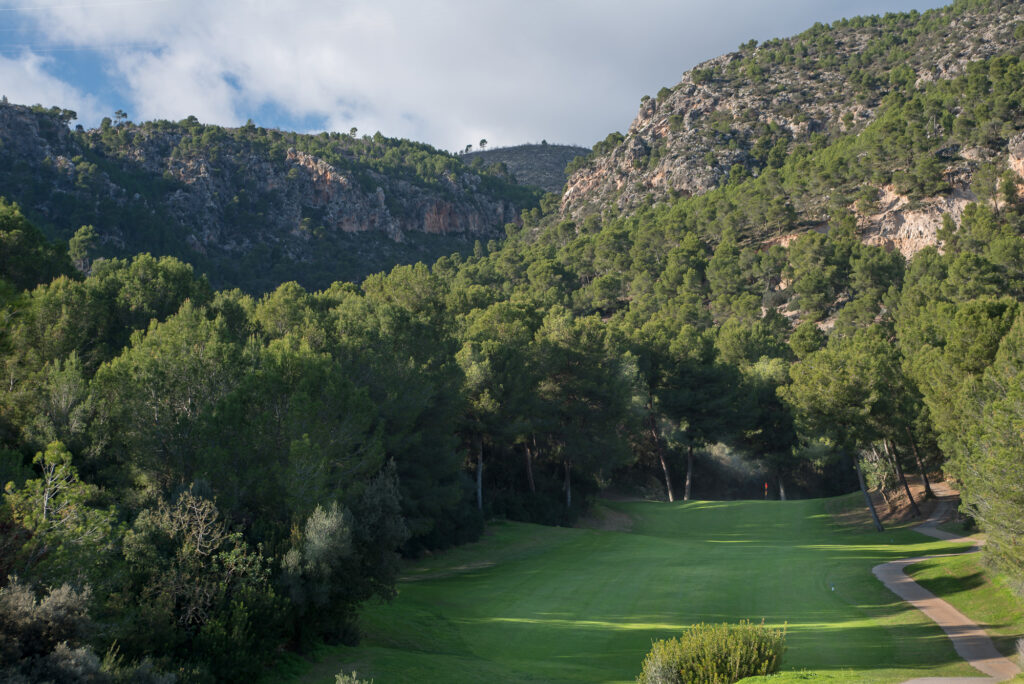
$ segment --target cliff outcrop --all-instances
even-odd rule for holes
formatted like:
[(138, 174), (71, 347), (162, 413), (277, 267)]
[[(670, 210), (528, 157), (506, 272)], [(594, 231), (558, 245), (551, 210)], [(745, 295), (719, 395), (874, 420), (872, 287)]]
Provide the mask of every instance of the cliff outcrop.
[(315, 288), (339, 279), (355, 279), (402, 262), (435, 258), (504, 235), (504, 225), (517, 221), (521, 210), (535, 205), (540, 193), (521, 186), (503, 169), (471, 169), (457, 158), (424, 145), (377, 136), (358, 138), (342, 134), (302, 135), (248, 126), (235, 129), (205, 126), (196, 121), (132, 123), (107, 121), (96, 130), (69, 129), (74, 112), (0, 104), (0, 194), (16, 201), (52, 238), (67, 239), (81, 224), (95, 225), (103, 256), (125, 255), (145, 251), (174, 254), (199, 266), (217, 286), (265, 287), (245, 270), (271, 271)]
[(831, 26), (818, 25), (796, 37), (743, 45), (739, 50), (701, 64), (684, 74), (679, 84), (642, 101), (638, 114), (619, 144), (607, 152), (596, 154), (570, 177), (561, 202), (562, 215), (575, 218), (610, 207), (627, 213), (650, 201), (701, 194), (722, 184), (738, 166), (748, 176), (779, 166), (794, 150), (855, 133), (870, 123), (889, 92), (962, 75), (969, 63), (1000, 54), (1020, 54), (1024, 43), (1020, 38), (1024, 9), (1020, 2), (1003, 1), (985, 4), (965, 2), (930, 12), (844, 20)]

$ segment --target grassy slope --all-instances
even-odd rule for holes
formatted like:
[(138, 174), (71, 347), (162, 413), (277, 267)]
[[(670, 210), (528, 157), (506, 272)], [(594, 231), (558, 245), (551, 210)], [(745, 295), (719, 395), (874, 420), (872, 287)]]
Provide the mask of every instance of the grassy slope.
[(333, 674), (343, 668), (383, 682), (629, 682), (634, 678), (652, 639), (674, 635), (693, 623), (765, 619), (770, 624), (788, 623), (787, 675), (772, 678), (773, 683), (792, 680), (895, 681), (923, 675), (968, 676), (978, 674), (959, 659), (942, 633), (919, 613), (904, 606), (871, 575), (870, 567), (885, 560), (957, 550), (959, 546), (932, 541), (912, 531), (854, 532), (833, 528), (822, 501), (766, 502), (617, 503), (608, 505), (635, 518), (631, 533), (542, 527), (500, 522), (483, 541), (411, 565), (396, 602), (367, 608), (364, 619), (365, 639), (359, 647), (324, 649), (317, 664), (303, 668), (295, 682), (333, 682)]
[(979, 554), (931, 559), (908, 567), (907, 571), (915, 580), (934, 593), (940, 595), (964, 614), (970, 616), (984, 626), (1001, 652), (1012, 659), (1016, 659), (1016, 641), (1024, 632), (1024, 606), (1007, 585), (1004, 577), (985, 567)]

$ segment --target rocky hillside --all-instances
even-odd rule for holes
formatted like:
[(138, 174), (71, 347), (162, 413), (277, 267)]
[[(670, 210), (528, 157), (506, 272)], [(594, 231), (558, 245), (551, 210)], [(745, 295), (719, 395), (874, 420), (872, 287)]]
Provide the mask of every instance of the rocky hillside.
[(376, 136), (357, 137), (338, 133), (303, 135), (249, 126), (233, 129), (204, 125), (192, 118), (176, 123), (161, 121), (140, 124), (107, 120), (96, 130), (69, 129), (74, 112), (29, 107), (0, 103), (0, 195), (19, 203), (29, 217), (53, 238), (68, 239), (81, 224), (96, 227), (99, 256), (126, 255), (145, 251), (175, 255), (196, 265), (217, 286), (261, 290), (293, 278), (314, 289), (340, 279), (356, 279), (399, 263), (433, 259), (504, 235), (504, 226), (536, 203), (541, 192), (520, 186), (498, 167), (471, 169), (455, 157), (422, 144)]
[(570, 145), (549, 144), (545, 141), (539, 144), (529, 144), (470, 152), (460, 156), (472, 168), (477, 168), (478, 163), (484, 167), (494, 164), (504, 164), (508, 171), (520, 184), (537, 187), (549, 192), (561, 193), (566, 183), (566, 167), (577, 157), (588, 155), (592, 150)]
[[(920, 14), (916, 12), (844, 20), (827, 27), (820, 24), (793, 38), (747, 43), (737, 51), (706, 62), (685, 73), (680, 83), (642, 100), (639, 113), (626, 134), (611, 134), (586, 162), (575, 166), (562, 199), (562, 215), (578, 218), (611, 205), (628, 212), (652, 199), (699, 195), (722, 185), (733, 175), (756, 176), (769, 169), (779, 169), (793, 153), (815, 149), (857, 133), (874, 121), (894, 90), (906, 94), (934, 82), (964, 75), (968, 64), (998, 55), (1019, 55), (1024, 49), (1024, 3), (1006, 0), (962, 0), (949, 7)], [(930, 112), (937, 127), (959, 112)], [(981, 157), (1005, 153), (1004, 149), (979, 152)]]

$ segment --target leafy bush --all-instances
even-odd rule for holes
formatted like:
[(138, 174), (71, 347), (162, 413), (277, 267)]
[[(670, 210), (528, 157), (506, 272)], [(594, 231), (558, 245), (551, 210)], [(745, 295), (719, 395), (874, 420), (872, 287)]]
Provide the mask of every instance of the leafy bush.
[(373, 684), (372, 680), (367, 680), (359, 679), (356, 671), (349, 674), (342, 672), (336, 675), (336, 684)]
[(642, 672), (636, 681), (640, 684), (723, 684), (735, 682), (745, 677), (770, 674), (778, 671), (785, 648), (785, 630), (776, 630), (742, 621), (737, 626), (726, 623), (718, 625), (697, 624), (679, 638), (656, 641), (645, 659)]

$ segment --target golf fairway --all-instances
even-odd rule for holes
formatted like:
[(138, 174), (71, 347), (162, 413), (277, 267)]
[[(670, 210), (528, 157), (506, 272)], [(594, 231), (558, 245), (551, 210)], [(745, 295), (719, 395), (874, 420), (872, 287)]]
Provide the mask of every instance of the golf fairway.
[(321, 649), (314, 664), (298, 666), (293, 682), (334, 682), (335, 673), (354, 671), (378, 684), (509, 682), (633, 682), (652, 640), (677, 635), (693, 623), (750, 620), (788, 629), (782, 674), (768, 678), (768, 682), (809, 681), (896, 682), (916, 676), (979, 676), (956, 655), (947, 637), (933, 624), (886, 589), (871, 575), (872, 566), (893, 559), (955, 551), (964, 545), (935, 541), (906, 528), (871, 533), (838, 528), (826, 511), (826, 500), (660, 503), (653, 502), (603, 503), (628, 531), (555, 528), (512, 522), (492, 522), (482, 541), (407, 564), (394, 602), (368, 605), (362, 617), (363, 640), (359, 646)]

